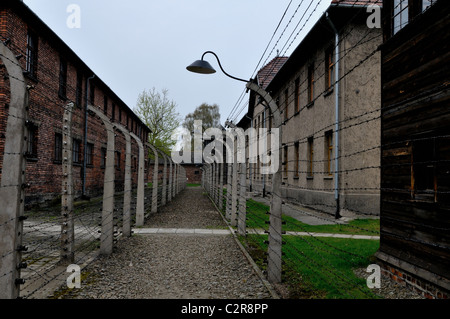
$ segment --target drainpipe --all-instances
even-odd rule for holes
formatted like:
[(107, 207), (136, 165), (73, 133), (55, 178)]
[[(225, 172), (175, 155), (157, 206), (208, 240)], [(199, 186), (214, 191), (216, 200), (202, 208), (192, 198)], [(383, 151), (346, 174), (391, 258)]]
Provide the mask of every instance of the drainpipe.
[[(264, 105), (263, 120), (263, 128), (266, 129), (266, 111), (269, 106), (268, 105)], [(263, 174), (263, 198), (267, 197), (266, 196), (266, 174)], [(264, 154), (266, 154), (267, 150), (267, 140), (268, 132), (265, 133), (267, 134), (264, 142), (265, 142), (264, 150)]]
[(339, 46), (340, 38), (339, 33), (329, 16), (328, 12), (326, 12), (326, 18), (335, 34), (335, 42), (336, 46), (335, 51), (335, 82), (334, 86), (335, 94), (335, 199), (336, 203), (335, 218), (337, 219), (341, 218), (340, 212), (339, 177), (339, 132), (340, 128), (339, 121), (340, 120), (339, 115), (340, 104), (339, 97), (339, 83), (340, 57)]
[(87, 78), (86, 84), (86, 88), (85, 109), (85, 121), (84, 126), (85, 124), (84, 131), (84, 149), (83, 168), (82, 189), (82, 198), (85, 199), (87, 198), (86, 193), (86, 175), (87, 165), (86, 161), (87, 155), (87, 146), (88, 124), (88, 110), (89, 96), (90, 80), (94, 79), (95, 75), (90, 76), (92, 77)]

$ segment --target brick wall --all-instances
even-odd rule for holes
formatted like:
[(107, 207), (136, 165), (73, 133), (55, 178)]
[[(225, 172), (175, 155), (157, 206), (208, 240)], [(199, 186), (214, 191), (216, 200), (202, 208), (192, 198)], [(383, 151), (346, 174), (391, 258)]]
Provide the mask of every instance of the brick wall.
[(383, 262), (378, 262), (381, 267), (383, 277), (387, 280), (392, 280), (418, 293), (424, 297), (428, 299), (449, 299), (450, 292), (446, 291), (432, 283), (418, 277), (412, 274), (391, 265)]
[[(77, 105), (73, 112), (73, 137), (81, 142), (79, 163), (73, 163), (74, 188), (77, 196), (81, 195), (82, 187), (84, 145), (85, 111), (86, 83), (92, 72), (54, 33), (39, 20), (14, 8), (0, 8), (0, 32), (1, 40), (10, 39), (8, 47), (17, 56), (22, 55), (19, 61), (21, 67), (26, 71), (27, 39), (30, 31), (34, 32), (38, 40), (38, 54), (36, 78), (25, 74), (26, 84), (34, 87), (29, 92), (29, 115), (35, 131), (36, 156), (28, 157), (26, 172), (27, 180), (31, 187), (27, 192), (27, 204), (51, 200), (60, 196), (62, 171), (61, 162), (55, 161), (55, 135), (62, 133), (64, 106), (71, 102), (77, 102), (77, 88), (81, 89), (82, 95), (81, 105)], [(120, 123), (134, 133), (144, 139), (149, 131), (131, 110), (100, 79), (92, 79), (94, 100), (89, 103), (99, 108), (115, 123)], [(91, 196), (99, 195), (103, 192), (104, 170), (101, 166), (102, 156), (101, 149), (106, 148), (107, 134), (102, 121), (89, 113), (87, 142), (93, 145), (92, 164), (86, 168), (86, 195)], [(4, 136), (8, 111), (7, 104), (9, 100), (9, 81), (4, 76), (8, 72), (0, 66), (0, 178), (3, 155)], [(117, 131), (115, 141), (117, 154), (120, 154), (120, 162), (115, 173), (115, 183), (117, 192), (124, 189), (126, 141), (121, 131)], [(133, 187), (137, 187), (139, 147), (132, 138), (132, 158), (131, 162)], [(66, 97), (59, 95), (60, 60), (67, 61)], [(81, 82), (77, 81), (81, 75)]]
[(192, 165), (182, 165), (186, 172), (187, 183), (192, 184), (192, 183), (196, 184), (200, 184), (202, 179), (202, 172), (201, 167), (194, 164)]

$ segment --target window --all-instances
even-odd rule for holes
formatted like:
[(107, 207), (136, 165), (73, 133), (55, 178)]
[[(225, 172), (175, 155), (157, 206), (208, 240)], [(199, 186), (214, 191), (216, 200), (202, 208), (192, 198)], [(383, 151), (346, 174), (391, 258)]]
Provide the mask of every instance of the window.
[(114, 103), (112, 103), (112, 116), (111, 118), (113, 123), (115, 120), (115, 110), (116, 108)]
[(119, 123), (122, 124), (122, 111), (119, 107)]
[(91, 81), (89, 91), (89, 102), (92, 104), (90, 105), (94, 105), (95, 101), (95, 86)]
[(408, 8), (408, 0), (394, 0), (393, 3), (393, 34), (395, 34), (405, 26), (408, 24), (409, 15)]
[(82, 89), (83, 83), (83, 76), (79, 71), (77, 74), (76, 94), (76, 107), (81, 108), (82, 108), (83, 102), (82, 103), (83, 93), (83, 87)]
[(335, 79), (335, 60), (334, 47), (332, 47), (325, 51), (325, 90), (330, 90), (333, 88)]
[(33, 32), (29, 31), (27, 37), (27, 47), (26, 66), (26, 70), (29, 76), (36, 78), (37, 76), (37, 72), (38, 50), (38, 38)]
[(62, 162), (63, 144), (63, 139), (62, 134), (58, 133), (55, 133), (55, 137), (54, 154), (54, 161), (60, 163)]
[(314, 99), (314, 87), (315, 83), (314, 74), (314, 66), (313, 64), (308, 67), (308, 103), (313, 103)]
[(27, 135), (27, 145), (26, 158), (30, 160), (37, 159), (37, 126), (33, 124), (29, 124), (28, 126)]
[(93, 166), (93, 161), (94, 145), (90, 143), (87, 143), (86, 154), (86, 165), (91, 166)]
[(104, 99), (104, 114), (107, 115), (108, 113), (108, 98), (105, 94)]
[(101, 149), (101, 168), (105, 168), (106, 166), (107, 149), (103, 147)]
[(117, 151), (116, 152), (116, 165), (115, 165), (117, 170), (120, 170), (121, 168), (121, 153)]
[(72, 148), (72, 160), (74, 164), (80, 164), (81, 162), (80, 154), (81, 152), (81, 141), (77, 139), (73, 139)]
[(450, 139), (446, 133), (433, 133), (433, 135), (428, 134), (424, 136), (420, 136), (412, 142), (411, 192), (412, 198), (418, 201), (436, 203), (450, 203), (450, 199), (448, 195), (450, 191)]
[(61, 59), (60, 58), (60, 62), (59, 81), (59, 91), (58, 93), (60, 98), (67, 99), (66, 95), (67, 93), (67, 63), (65, 60)]
[(325, 156), (326, 154), (325, 161), (325, 171), (326, 175), (324, 176), (332, 176), (332, 169), (333, 149), (333, 131), (329, 131), (325, 133)]
[(436, 143), (435, 139), (430, 139), (426, 138), (414, 142), (413, 147), (413, 183), (412, 188), (414, 191), (414, 199), (432, 201), (437, 201), (436, 194), (437, 189), (436, 162), (437, 157), (436, 150)]
[(295, 113), (298, 113), (300, 110), (300, 80), (298, 77), (295, 81)]
[(285, 120), (288, 120), (289, 114), (289, 92), (287, 88), (284, 93), (284, 97), (285, 111), (284, 109), (285, 115)]
[(408, 24), (410, 21), (423, 12), (429, 9), (432, 5), (436, 4), (437, 0), (392, 0), (392, 9), (391, 7), (392, 21), (391, 27), (392, 29), (392, 35), (394, 35)]
[(314, 174), (313, 170), (314, 152), (314, 139), (315, 138), (311, 137), (309, 138), (308, 139), (308, 161), (307, 176), (308, 178), (312, 178)]
[(429, 8), (438, 1), (436, 0), (422, 0), (422, 12), (427, 10)]
[(300, 155), (299, 146), (299, 142), (298, 142), (296, 143), (295, 144), (295, 155), (294, 172), (294, 177), (297, 178), (299, 177), (299, 167)]

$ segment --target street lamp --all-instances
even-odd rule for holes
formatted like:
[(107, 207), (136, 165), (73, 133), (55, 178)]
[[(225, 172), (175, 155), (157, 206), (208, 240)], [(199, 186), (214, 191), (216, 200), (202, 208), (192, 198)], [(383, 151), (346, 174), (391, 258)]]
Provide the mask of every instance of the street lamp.
[[(281, 283), (282, 253), (282, 210), (281, 187), (282, 178), (279, 166), (273, 174), (272, 181), (272, 199), (270, 209), (270, 223), (269, 234), (268, 257), (268, 278), (271, 283)], [(252, 90), (262, 98), (269, 106), (273, 116), (273, 123), (274, 127), (279, 129), (278, 146), (278, 150), (281, 143), (282, 136), (281, 132), (282, 124), (280, 111), (277, 105), (268, 92), (259, 86), (250, 79), (249, 81), (229, 75), (223, 68), (217, 55), (211, 51), (206, 51), (202, 56), (201, 60), (198, 60), (186, 68), (188, 71), (201, 74), (214, 74), (216, 72), (209, 62), (204, 60), (205, 54), (211, 54), (215, 56), (220, 68), (225, 75), (235, 80), (245, 82), (248, 90)], [(282, 162), (281, 151), (271, 153), (278, 153), (278, 163)], [(245, 163), (242, 168), (245, 169)], [(246, 174), (243, 174), (244, 179)]]
[(212, 74), (216, 73), (216, 70), (211, 66), (209, 62), (205, 61), (204, 58), (206, 54), (211, 54), (215, 56), (219, 65), (219, 66), (224, 74), (233, 79), (247, 83), (250, 81), (242, 79), (230, 75), (224, 70), (218, 57), (214, 52), (210, 51), (206, 51), (203, 55), (201, 59), (196, 61), (189, 66), (187, 68), (188, 71), (201, 74)]

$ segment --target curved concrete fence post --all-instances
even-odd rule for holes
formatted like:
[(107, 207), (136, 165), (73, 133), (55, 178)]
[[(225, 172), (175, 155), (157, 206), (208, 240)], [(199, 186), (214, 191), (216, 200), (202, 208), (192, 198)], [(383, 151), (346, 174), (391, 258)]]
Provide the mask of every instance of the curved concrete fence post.
[(173, 177), (173, 165), (172, 160), (169, 156), (168, 158), (168, 162), (170, 166), (169, 169), (168, 186), (168, 201), (169, 203), (172, 199), (172, 195)]
[[(272, 178), (272, 199), (270, 209), (270, 223), (269, 234), (268, 257), (268, 278), (271, 283), (281, 283), (282, 255), (282, 208), (281, 187), (282, 179), (280, 165), (277, 166)], [(282, 124), (280, 111), (277, 105), (268, 92), (263, 89), (254, 83), (249, 82), (246, 87), (255, 92), (265, 100), (269, 106), (273, 116), (273, 127), (279, 129), (278, 140), (276, 141), (278, 144), (276, 149), (272, 149), (273, 156), (279, 156), (274, 160), (282, 164), (282, 156), (279, 150), (282, 144)], [(274, 161), (272, 158), (272, 164)]]
[(231, 206), (231, 212), (230, 221), (232, 226), (237, 226), (237, 213), (238, 191), (238, 170), (237, 157), (237, 153), (236, 149), (233, 150), (234, 158), (232, 166), (232, 185)]
[(126, 142), (125, 167), (124, 189), (123, 212), (123, 222), (122, 229), (123, 235), (127, 237), (131, 236), (131, 198), (132, 188), (131, 165), (131, 139), (130, 132), (126, 128), (119, 124), (115, 123), (113, 127), (120, 131), (121, 131), (125, 138)]
[(62, 187), (61, 206), (62, 210), (61, 227), (61, 234), (60, 238), (61, 246), (61, 260), (63, 264), (68, 265), (72, 264), (75, 260), (74, 249), (75, 245), (74, 222), (73, 218), (74, 200), (73, 173), (72, 140), (73, 142), (72, 131), (72, 118), (74, 106), (74, 103), (70, 103), (64, 107), (63, 123), (62, 132), (62, 157), (63, 161), (62, 168)]
[(172, 188), (173, 186), (172, 194), (173, 192), (173, 197), (177, 197), (176, 196), (178, 193), (177, 189), (178, 181), (178, 164), (174, 163), (174, 170), (173, 183)]
[(240, 166), (240, 191), (238, 217), (238, 231), (239, 235), (244, 236), (246, 236), (246, 220), (247, 216), (246, 209), (247, 196), (246, 181), (246, 174), (247, 176), (246, 167), (246, 163), (241, 163)]
[(166, 205), (167, 201), (167, 160), (166, 156), (163, 151), (158, 150), (164, 161), (163, 176), (163, 180), (162, 197), (161, 204), (162, 206)]
[(179, 179), (179, 166), (181, 165), (177, 164), (176, 163), (175, 169), (176, 167), (175, 176), (175, 183), (174, 188), (175, 196), (178, 195), (179, 191), (178, 187), (179, 183), (178, 185)]
[(157, 213), (158, 201), (158, 185), (159, 165), (159, 158), (157, 149), (152, 145), (148, 143), (147, 142), (147, 146), (151, 148), (154, 154), (154, 161), (155, 161), (154, 165), (154, 169), (152, 178), (152, 198), (151, 213)]
[(207, 163), (209, 164), (206, 164), (206, 168), (207, 176), (206, 180), (207, 180), (206, 190), (208, 193), (209, 195), (211, 192), (211, 164)]
[(25, 138), (27, 131), (26, 125), (27, 117), (28, 95), (27, 88), (22, 69), (14, 54), (0, 40), (0, 58), (8, 73), (10, 85), (10, 97), (5, 135), (4, 151), (0, 191), (0, 228), (1, 232), (0, 241), (0, 288), (0, 299), (15, 299), (19, 297), (20, 285), (16, 284), (16, 280), (20, 279), (20, 270), (17, 266), (22, 261), (22, 250), (17, 248), (22, 246), (23, 220), (25, 194), (24, 190), (26, 162), (24, 156), (26, 148)]
[(231, 216), (232, 204), (231, 206), (232, 198), (232, 171), (233, 165), (230, 163), (228, 163), (227, 166), (227, 186), (226, 205), (226, 213), (225, 215), (227, 220), (229, 221), (231, 220)]
[(101, 228), (100, 247), (100, 254), (105, 255), (111, 255), (113, 248), (113, 241), (114, 225), (113, 221), (115, 186), (115, 168), (114, 164), (115, 160), (115, 134), (114, 127), (107, 116), (103, 114), (100, 110), (93, 106), (89, 105), (87, 110), (91, 111), (99, 117), (103, 123), (107, 132), (107, 153), (105, 166), (104, 185), (103, 199), (102, 218)]
[(131, 132), (130, 135), (135, 140), (138, 145), (139, 149), (138, 172), (138, 184), (137, 191), (136, 212), (136, 226), (140, 227), (144, 225), (145, 213), (145, 169), (145, 152), (143, 143), (138, 136)]
[(223, 211), (223, 192), (224, 174), (224, 164), (220, 162), (219, 167), (219, 205), (218, 204), (220, 211)]

